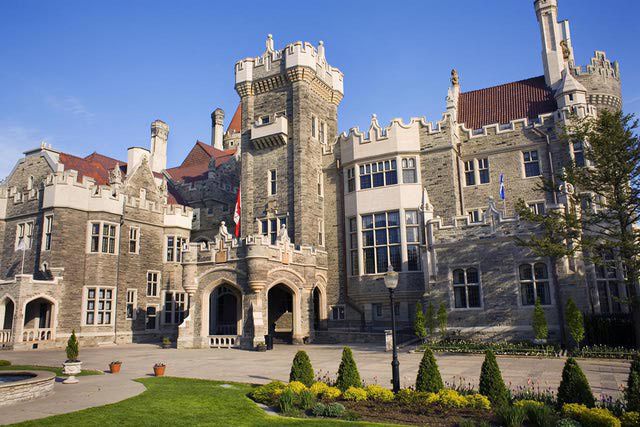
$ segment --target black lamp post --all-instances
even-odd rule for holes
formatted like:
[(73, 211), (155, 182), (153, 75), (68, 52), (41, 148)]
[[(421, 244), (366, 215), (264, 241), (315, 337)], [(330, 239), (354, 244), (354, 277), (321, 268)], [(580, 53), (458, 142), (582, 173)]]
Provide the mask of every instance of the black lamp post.
[(393, 356), (391, 366), (392, 364), (392, 376), (393, 392), (398, 393), (400, 389), (399, 365), (396, 342), (396, 325), (395, 316), (394, 295), (394, 291), (398, 284), (399, 277), (397, 272), (394, 271), (393, 266), (389, 262), (388, 270), (384, 277), (384, 283), (390, 293), (392, 328), (392, 336)]

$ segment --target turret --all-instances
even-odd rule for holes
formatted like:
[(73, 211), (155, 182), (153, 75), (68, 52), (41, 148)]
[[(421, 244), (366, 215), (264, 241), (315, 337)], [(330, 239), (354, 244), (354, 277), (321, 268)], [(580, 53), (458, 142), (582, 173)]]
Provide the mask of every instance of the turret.
[(562, 73), (568, 63), (572, 67), (574, 62), (570, 34), (569, 21), (564, 21), (558, 22), (557, 17), (558, 11), (557, 0), (535, 0), (534, 5), (541, 35), (542, 47), (542, 56), (545, 75), (545, 80), (548, 86), (554, 88), (562, 80)]

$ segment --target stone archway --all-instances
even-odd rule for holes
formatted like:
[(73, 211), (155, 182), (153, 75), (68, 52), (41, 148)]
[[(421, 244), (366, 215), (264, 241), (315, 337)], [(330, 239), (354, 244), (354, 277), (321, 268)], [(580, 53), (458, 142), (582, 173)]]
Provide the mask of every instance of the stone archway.
[(0, 348), (12, 342), (13, 334), (13, 327), (15, 312), (15, 304), (13, 300), (7, 295), (0, 302)]
[(49, 341), (55, 339), (56, 311), (57, 306), (56, 302), (48, 297), (42, 295), (34, 298), (26, 302), (23, 309), (22, 341), (26, 342), (39, 341)]
[(209, 335), (240, 335), (242, 326), (240, 322), (242, 315), (242, 296), (237, 290), (230, 286), (223, 284), (214, 288), (209, 297)]
[(287, 343), (293, 343), (295, 325), (294, 312), (298, 310), (295, 308), (296, 296), (294, 292), (286, 285), (282, 283), (277, 283), (268, 290), (267, 299), (267, 316), (268, 334), (274, 337), (274, 340)]

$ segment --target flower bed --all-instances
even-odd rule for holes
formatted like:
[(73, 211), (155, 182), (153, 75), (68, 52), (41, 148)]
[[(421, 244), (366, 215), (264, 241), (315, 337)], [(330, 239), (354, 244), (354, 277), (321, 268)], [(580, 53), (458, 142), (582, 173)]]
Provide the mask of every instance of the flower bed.
[(634, 350), (632, 350), (622, 347), (613, 347), (601, 345), (595, 345), (593, 346), (587, 346), (577, 349), (571, 351), (572, 356), (576, 357), (587, 358), (623, 359), (631, 359), (638, 353)]
[(427, 344), (435, 352), (457, 353), (464, 354), (482, 354), (487, 350), (491, 350), (496, 354), (507, 355), (546, 357), (560, 357), (560, 349), (552, 345), (535, 345), (529, 342), (482, 342), (459, 340), (447, 340)]

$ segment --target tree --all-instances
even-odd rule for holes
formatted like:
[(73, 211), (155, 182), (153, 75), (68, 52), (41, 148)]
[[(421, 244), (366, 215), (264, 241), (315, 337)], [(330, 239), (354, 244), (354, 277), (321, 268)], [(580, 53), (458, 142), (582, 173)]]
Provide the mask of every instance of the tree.
[(595, 406), (595, 400), (587, 379), (585, 375), (574, 358), (569, 357), (564, 366), (562, 373), (562, 379), (558, 391), (557, 400), (560, 407), (566, 403), (574, 403), (583, 404), (590, 408)]
[(298, 381), (304, 384), (309, 387), (313, 384), (314, 380), (314, 373), (309, 357), (305, 351), (298, 351), (295, 356), (293, 360), (290, 372), (290, 382), (294, 381)]
[(495, 355), (490, 349), (485, 352), (485, 358), (482, 365), (479, 383), (479, 393), (487, 397), (494, 407), (500, 407), (509, 403), (509, 392), (504, 383)]
[(571, 336), (576, 346), (580, 347), (580, 344), (584, 338), (585, 330), (584, 322), (582, 312), (578, 308), (574, 301), (570, 297), (567, 302), (566, 309), (566, 320), (568, 329)]
[[(519, 246), (528, 247), (535, 255), (549, 258), (551, 266), (551, 272), (558, 316), (560, 327), (560, 341), (562, 346), (566, 346), (566, 338), (564, 328), (564, 313), (560, 290), (558, 285), (559, 281), (558, 264), (561, 259), (567, 256), (571, 256), (579, 250), (580, 224), (575, 207), (566, 200), (566, 206), (558, 206), (552, 207), (544, 212), (535, 212), (520, 198), (516, 205), (516, 211), (520, 219), (536, 226), (536, 231), (525, 238), (518, 236), (514, 238)], [(554, 193), (556, 189), (555, 181), (543, 179), (537, 188), (548, 193)]]
[(532, 326), (534, 331), (534, 335), (537, 340), (546, 340), (548, 336), (548, 328), (544, 310), (541, 305), (540, 298), (536, 299), (533, 315)]
[(636, 347), (640, 348), (640, 294), (638, 280), (640, 272), (640, 228), (635, 226), (640, 219), (640, 139), (637, 134), (638, 122), (634, 115), (604, 110), (598, 112), (598, 116), (582, 119), (567, 127), (566, 139), (569, 144), (579, 143), (584, 145), (584, 158), (588, 167), (572, 164), (567, 169), (567, 175), (580, 193), (592, 195), (585, 199), (585, 210), (582, 216), (584, 231), (583, 245), (596, 264), (601, 261), (599, 253), (606, 251), (616, 253), (626, 270), (625, 284), (630, 293), (629, 302), (633, 320)]
[(630, 370), (627, 382), (627, 386), (624, 393), (626, 402), (626, 407), (627, 411), (631, 411), (640, 412), (640, 357), (636, 353), (631, 363)]
[(447, 327), (448, 317), (446, 306), (443, 301), (441, 302), (438, 309), (437, 316), (438, 324), (441, 336), (444, 338), (446, 334)]
[(428, 305), (426, 314), (425, 325), (428, 331), (429, 336), (433, 336), (435, 332), (436, 326), (436, 316), (435, 307), (434, 307), (432, 302), (429, 302), (429, 305)]
[(419, 369), (416, 381), (416, 391), (421, 392), (427, 392), (436, 393), (441, 390), (444, 386), (437, 364), (436, 360), (431, 349), (426, 346), (423, 357), (420, 362)]
[(416, 313), (414, 321), (414, 332), (416, 336), (424, 342), (427, 335), (426, 322), (423, 310), (421, 303), (416, 303)]
[(79, 344), (74, 330), (72, 330), (72, 333), (68, 340), (66, 348), (67, 362), (76, 362), (79, 355)]
[(344, 347), (342, 355), (342, 359), (339, 367), (336, 385), (337, 388), (344, 392), (350, 387), (361, 387), (362, 383), (359, 374), (351, 349), (348, 347)]

